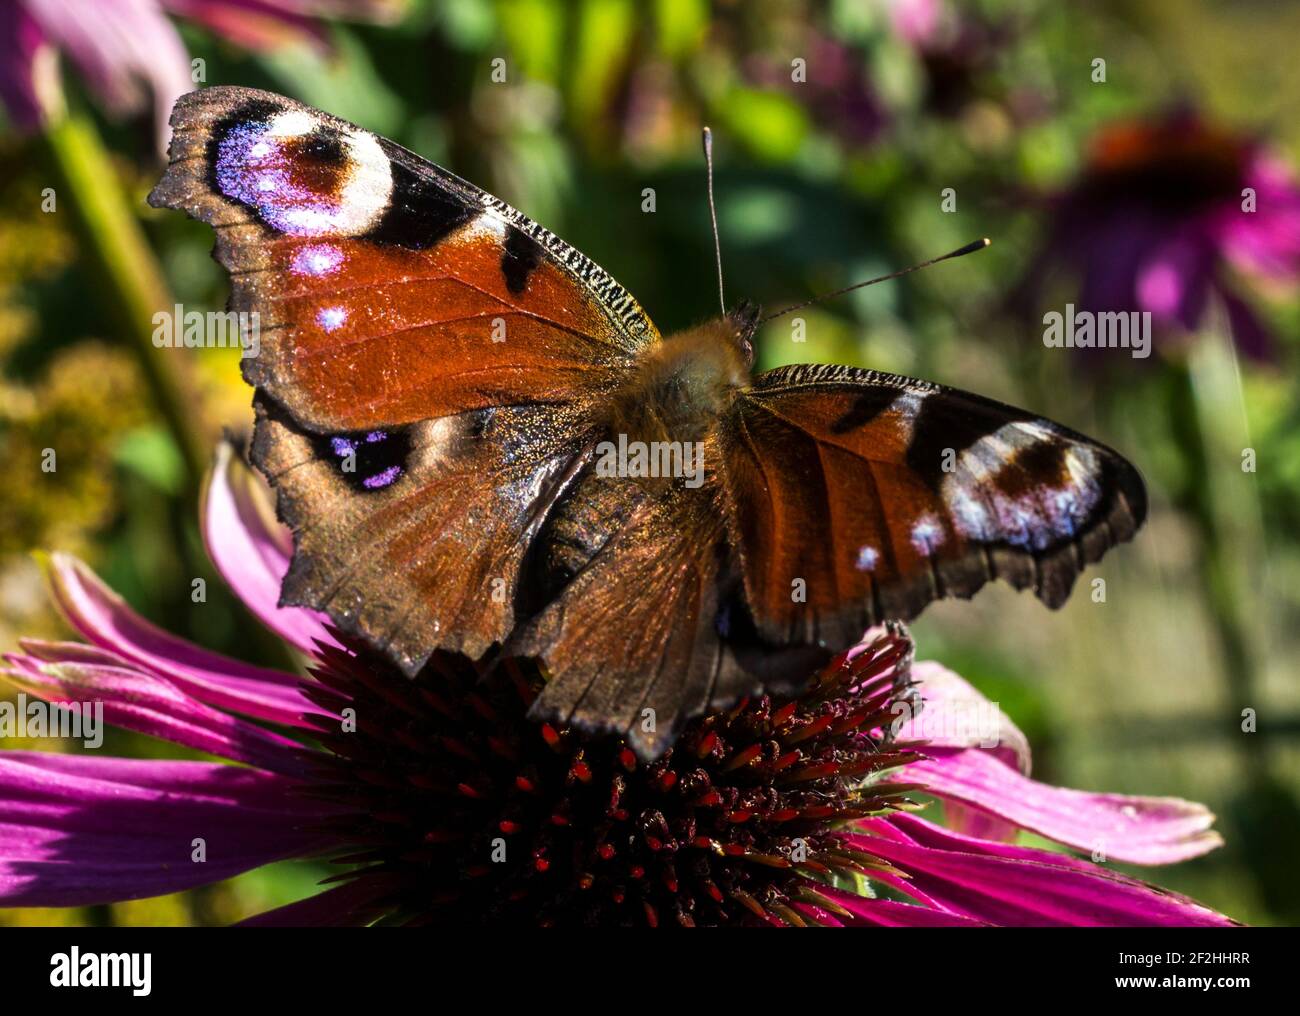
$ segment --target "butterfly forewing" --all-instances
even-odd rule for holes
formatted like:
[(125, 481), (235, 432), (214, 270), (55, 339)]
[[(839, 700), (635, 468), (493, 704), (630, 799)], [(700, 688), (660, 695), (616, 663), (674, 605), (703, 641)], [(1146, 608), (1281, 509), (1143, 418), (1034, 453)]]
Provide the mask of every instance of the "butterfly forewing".
[(231, 309), (257, 315), (259, 353), (244, 362), (247, 379), (290, 411), (301, 425), (324, 431), (397, 425), (492, 405), (571, 399), (615, 384), (657, 332), (631, 296), (585, 257), (504, 203), (384, 139), (291, 100), (255, 90), (223, 87), (192, 92), (176, 104), (170, 167), (150, 198), (152, 204), (181, 208), (218, 229), (217, 257), (232, 275)]

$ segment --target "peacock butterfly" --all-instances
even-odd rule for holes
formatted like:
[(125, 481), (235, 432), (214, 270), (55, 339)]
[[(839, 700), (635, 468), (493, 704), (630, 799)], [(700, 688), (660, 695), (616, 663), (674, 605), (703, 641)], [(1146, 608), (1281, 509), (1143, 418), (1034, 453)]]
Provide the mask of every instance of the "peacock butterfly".
[(215, 256), (232, 276), (231, 309), (259, 315), (261, 351), (242, 365), (256, 392), (252, 459), (272, 484), (296, 546), (281, 602), (317, 608), (414, 675), (436, 650), (540, 657), (550, 674), (536, 714), (624, 734), (643, 757), (660, 755), (685, 719), (763, 689), (783, 689), (882, 619), (910, 619), (938, 597), (969, 597), (996, 576), (1058, 608), (1083, 567), (1135, 533), (1146, 515), (1145, 488), (1136, 470), (1113, 450), (1059, 425), (976, 395), (900, 376), (846, 366), (796, 365), (753, 375), (751, 346), (758, 310), (747, 304), (687, 331), (663, 337), (630, 293), (587, 257), (507, 204), (385, 139), (276, 94), (219, 86), (187, 94), (175, 106), (169, 168), (148, 200), (211, 223), (217, 234)]

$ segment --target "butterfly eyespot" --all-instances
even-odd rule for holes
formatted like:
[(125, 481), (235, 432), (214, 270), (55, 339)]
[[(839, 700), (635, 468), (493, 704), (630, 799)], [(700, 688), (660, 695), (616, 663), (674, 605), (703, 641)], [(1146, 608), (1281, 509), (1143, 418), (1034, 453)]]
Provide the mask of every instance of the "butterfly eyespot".
[(911, 542), (917, 553), (923, 556), (928, 556), (934, 553), (944, 543), (945, 535), (937, 519), (933, 516), (928, 514), (923, 516), (913, 525), (910, 536)]
[(350, 236), (363, 234), (379, 221), (388, 207), (394, 183), (389, 159), (374, 137), (358, 130), (344, 130), (330, 125), (320, 117), (299, 109), (277, 110), (255, 102), (224, 119), (214, 130), (210, 144), (211, 178), (218, 192), (254, 211), (265, 223), (286, 234), (297, 236)]
[(879, 551), (875, 548), (869, 545), (864, 545), (859, 548), (855, 562), (855, 567), (860, 571), (872, 571), (876, 566), (879, 560)]
[(316, 321), (324, 331), (335, 331), (346, 323), (348, 316), (346, 308), (340, 306), (332, 305), (317, 310)]
[(318, 436), (314, 441), (318, 457), (334, 466), (337, 474), (354, 490), (361, 492), (375, 492), (392, 486), (405, 474), (412, 448), (409, 432), (405, 428), (394, 430), (379, 430)]

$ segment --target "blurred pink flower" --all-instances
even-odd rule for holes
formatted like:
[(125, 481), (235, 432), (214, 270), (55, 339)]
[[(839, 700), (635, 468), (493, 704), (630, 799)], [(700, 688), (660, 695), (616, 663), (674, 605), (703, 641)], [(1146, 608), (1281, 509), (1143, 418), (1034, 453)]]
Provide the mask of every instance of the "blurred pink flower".
[(84, 78), (90, 90), (115, 114), (137, 113), (152, 99), (160, 150), (165, 148), (170, 110), (176, 98), (195, 87), (189, 53), (167, 14), (182, 16), (247, 49), (262, 50), (296, 40), (324, 48), (327, 39), (317, 16), (334, 16), (375, 20), (396, 14), (404, 0), (7, 0), (0, 4), (0, 98), (14, 123), (24, 129), (34, 129), (61, 106), (56, 52), (66, 54)]
[(1179, 112), (1157, 120), (1114, 123), (1095, 134), (1080, 178), (1056, 199), (1055, 217), (1044, 263), (1069, 264), (1080, 276), (1079, 308), (1088, 311), (1147, 311), (1155, 324), (1189, 332), (1199, 328), (1214, 298), (1225, 308), (1235, 345), (1250, 358), (1267, 358), (1274, 339), (1241, 294), (1235, 275), (1278, 290), (1293, 290), (1300, 282), (1300, 186), (1291, 170), (1259, 141), (1208, 123), (1191, 113)]
[(893, 32), (900, 38), (920, 49), (935, 40), (944, 22), (952, 15), (943, 0), (887, 0), (888, 15)]
[[(1029, 779), (1029, 746), (1009, 719), (958, 676), (935, 664), (912, 664), (912, 641), (899, 625), (875, 630), (827, 666), (795, 700), (750, 697), (729, 710), (692, 721), (667, 756), (647, 764), (620, 743), (526, 718), (537, 676), (508, 661), (485, 680), (467, 659), (440, 654), (417, 680), (406, 679), (363, 647), (341, 645), (321, 615), (276, 605), (291, 547), (252, 474), (224, 447), (205, 496), (204, 535), (215, 565), (254, 614), (312, 661), (312, 679), (254, 667), (184, 642), (147, 623), (77, 560), (56, 554), (51, 569), (55, 599), (86, 643), (25, 641), (3, 673), (24, 692), (55, 703), (103, 702), (105, 721), (237, 763), (143, 760), (34, 752), (0, 752), (0, 906), (81, 906), (176, 892), (284, 859), (330, 853), (347, 866), (324, 892), (253, 919), (260, 924), (476, 923), (871, 925), (1224, 925), (1229, 920), (1193, 902), (1071, 855), (1013, 845), (1021, 828), (1113, 860), (1144, 864), (1182, 861), (1219, 845), (1208, 810), (1185, 800), (1074, 792)], [(943, 800), (949, 829), (920, 818), (905, 795), (919, 789)], [(196, 834), (208, 841), (206, 864), (186, 863)], [(488, 863), (489, 853), (509, 843), (509, 863)]]

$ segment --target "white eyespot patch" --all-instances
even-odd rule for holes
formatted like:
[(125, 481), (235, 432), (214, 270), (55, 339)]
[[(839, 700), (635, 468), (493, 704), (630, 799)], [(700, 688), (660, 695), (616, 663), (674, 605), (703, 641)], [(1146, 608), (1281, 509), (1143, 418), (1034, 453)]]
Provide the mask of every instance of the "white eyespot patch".
[(360, 130), (335, 128), (307, 111), (287, 110), (264, 120), (237, 121), (218, 141), (215, 174), (221, 193), (252, 208), (271, 226), (290, 235), (312, 237), (361, 235), (375, 226), (388, 208), (393, 188), (391, 163), (376, 138)]
[[(954, 470), (943, 478), (942, 495), (951, 510), (955, 529), (967, 538), (984, 542), (1003, 542), (1029, 550), (1040, 551), (1074, 537), (1086, 522), (1101, 498), (1100, 463), (1096, 452), (1087, 445), (1068, 442), (1041, 422), (1010, 422), (962, 451), (957, 457)], [(1043, 464), (1052, 466), (1049, 473), (1038, 467)], [(1041, 460), (1037, 465), (1028, 461), (1035, 457)]]

